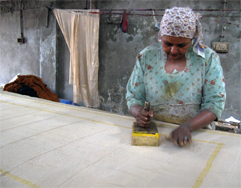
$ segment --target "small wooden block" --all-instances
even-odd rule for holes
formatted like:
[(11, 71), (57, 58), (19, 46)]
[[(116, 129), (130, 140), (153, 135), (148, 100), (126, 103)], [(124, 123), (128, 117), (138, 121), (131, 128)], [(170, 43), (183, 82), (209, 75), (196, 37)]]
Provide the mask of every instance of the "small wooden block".
[(132, 126), (132, 145), (135, 146), (159, 146), (159, 134), (156, 126), (154, 122), (151, 122), (149, 127), (147, 128), (140, 127), (135, 121)]

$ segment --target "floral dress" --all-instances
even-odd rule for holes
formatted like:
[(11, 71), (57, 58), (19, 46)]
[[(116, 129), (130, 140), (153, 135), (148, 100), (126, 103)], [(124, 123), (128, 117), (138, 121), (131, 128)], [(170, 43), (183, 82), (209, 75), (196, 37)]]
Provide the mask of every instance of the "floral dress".
[(194, 53), (191, 44), (185, 56), (186, 56), (186, 66), (184, 70), (179, 72), (180, 71), (175, 70), (171, 73), (167, 73), (165, 70), (165, 65), (167, 58), (160, 42), (147, 47), (137, 55), (135, 67), (127, 84), (127, 95), (126, 93), (127, 104), (129, 109), (133, 106), (138, 104), (144, 106), (145, 101), (149, 101), (154, 112), (154, 117), (156, 119), (173, 123), (181, 123), (195, 116), (203, 110), (208, 110), (214, 113), (219, 119), (224, 108), (226, 98), (225, 85), (225, 81), (223, 76), (223, 72), (218, 55), (211, 49), (207, 47), (205, 49), (205, 58), (201, 57)]

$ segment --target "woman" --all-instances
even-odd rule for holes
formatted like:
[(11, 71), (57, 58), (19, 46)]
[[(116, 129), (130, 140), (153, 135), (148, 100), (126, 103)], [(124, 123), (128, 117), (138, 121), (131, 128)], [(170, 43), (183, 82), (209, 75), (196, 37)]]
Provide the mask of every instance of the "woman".
[[(160, 43), (149, 46), (140, 52), (137, 57), (135, 66), (127, 85), (127, 93), (126, 97), (128, 107), (131, 113), (136, 119), (139, 126), (148, 127), (151, 119), (154, 115), (155, 119), (172, 123), (177, 123), (181, 125), (170, 134), (175, 145), (183, 146), (191, 141), (191, 132), (198, 129), (205, 127), (220, 117), (224, 107), (226, 96), (223, 72), (218, 55), (213, 50), (208, 47), (203, 45), (202, 40), (202, 31), (201, 24), (199, 20), (199, 14), (195, 14), (190, 8), (175, 7), (166, 10), (161, 22), (159, 34)], [(145, 101), (149, 101), (152, 108), (148, 113), (143, 108)]]

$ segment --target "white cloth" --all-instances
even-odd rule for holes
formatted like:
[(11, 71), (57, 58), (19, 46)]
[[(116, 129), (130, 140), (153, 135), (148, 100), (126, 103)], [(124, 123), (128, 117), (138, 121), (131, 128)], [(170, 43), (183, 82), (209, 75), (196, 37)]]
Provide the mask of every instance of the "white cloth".
[(99, 107), (98, 80), (99, 58), (98, 50), (99, 40), (99, 22), (100, 18), (99, 14), (94, 14), (89, 12), (99, 12), (99, 10), (77, 10), (71, 9), (68, 10), (54, 9), (53, 12), (55, 16), (62, 31), (70, 52), (70, 59), (69, 82), (71, 84), (73, 84), (73, 102), (76, 103), (80, 102), (80, 96), (84, 105), (88, 107)]

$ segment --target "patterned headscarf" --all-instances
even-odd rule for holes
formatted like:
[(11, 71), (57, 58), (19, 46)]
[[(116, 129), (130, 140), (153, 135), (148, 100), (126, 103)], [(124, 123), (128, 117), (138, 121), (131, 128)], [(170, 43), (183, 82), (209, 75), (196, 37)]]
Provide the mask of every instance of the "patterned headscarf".
[(161, 36), (166, 35), (176, 37), (190, 38), (192, 41), (193, 49), (196, 54), (201, 56), (205, 58), (204, 48), (202, 32), (202, 27), (200, 22), (199, 19), (201, 15), (197, 13), (194, 13), (191, 8), (187, 7), (174, 7), (171, 9), (166, 9), (160, 25), (160, 30), (158, 36), (159, 41), (161, 41)]

